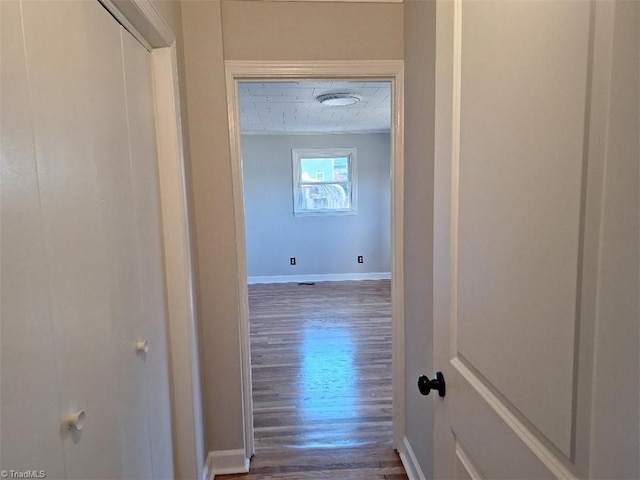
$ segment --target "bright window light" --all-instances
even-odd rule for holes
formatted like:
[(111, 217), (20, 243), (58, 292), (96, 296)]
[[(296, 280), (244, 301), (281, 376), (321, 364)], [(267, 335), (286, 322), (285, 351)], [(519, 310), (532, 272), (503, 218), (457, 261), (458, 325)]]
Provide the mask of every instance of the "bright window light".
[(357, 213), (356, 164), (356, 148), (335, 148), (331, 149), (292, 149), (294, 215), (298, 216), (313, 215), (332, 215), (353, 214)]

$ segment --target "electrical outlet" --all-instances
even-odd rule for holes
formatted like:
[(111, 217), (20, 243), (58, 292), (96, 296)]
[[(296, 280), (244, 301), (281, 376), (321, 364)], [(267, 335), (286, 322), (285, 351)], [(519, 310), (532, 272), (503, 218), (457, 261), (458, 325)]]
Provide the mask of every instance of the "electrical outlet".
[(361, 264), (364, 263), (363, 256), (361, 255), (360, 254), (357, 258), (357, 262)]
[(296, 264), (296, 259), (295, 257), (291, 257), (290, 260), (290, 265), (295, 266)]

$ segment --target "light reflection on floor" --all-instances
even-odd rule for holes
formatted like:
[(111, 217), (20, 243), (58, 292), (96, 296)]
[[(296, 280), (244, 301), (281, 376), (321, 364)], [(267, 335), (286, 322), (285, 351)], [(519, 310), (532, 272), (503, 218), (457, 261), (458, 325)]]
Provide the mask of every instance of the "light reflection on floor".
[(253, 414), (256, 451), (263, 452), (274, 449), (343, 449), (349, 447), (392, 446), (392, 413), (390, 281), (366, 282), (325, 282), (310, 286), (279, 284), (251, 285), (250, 290)]
[(342, 438), (333, 438), (328, 443), (325, 432), (309, 432), (304, 448), (337, 447), (354, 446), (360, 444), (351, 433), (356, 433), (356, 426), (349, 423), (358, 418), (355, 402), (357, 384), (354, 375), (355, 370), (354, 363), (355, 347), (350, 331), (341, 328), (335, 329), (307, 327), (303, 332), (300, 355), (301, 359), (301, 384), (303, 397), (300, 408), (300, 414), (305, 424), (312, 425), (325, 421), (329, 411), (333, 422), (341, 425)]

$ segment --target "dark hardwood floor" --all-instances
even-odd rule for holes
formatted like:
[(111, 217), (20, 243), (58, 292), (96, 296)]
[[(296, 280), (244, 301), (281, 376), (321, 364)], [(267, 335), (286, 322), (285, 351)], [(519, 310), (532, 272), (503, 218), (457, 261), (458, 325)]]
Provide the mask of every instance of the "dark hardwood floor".
[(378, 480), (407, 478), (399, 458), (392, 446), (391, 300), (390, 280), (351, 282), (321, 282), (314, 285), (280, 284), (251, 285), (249, 289), (255, 441), (256, 449), (249, 474), (229, 476), (216, 476), (217, 479), (321, 479), (334, 478)]

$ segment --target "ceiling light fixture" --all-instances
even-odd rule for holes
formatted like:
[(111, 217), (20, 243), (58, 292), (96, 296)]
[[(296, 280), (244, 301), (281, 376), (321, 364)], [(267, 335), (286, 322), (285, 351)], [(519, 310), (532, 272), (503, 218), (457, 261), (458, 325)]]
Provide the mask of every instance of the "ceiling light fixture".
[(351, 93), (329, 93), (327, 94), (323, 94), (316, 97), (316, 100), (322, 104), (328, 106), (348, 106), (353, 105), (359, 102), (363, 98), (357, 94)]

